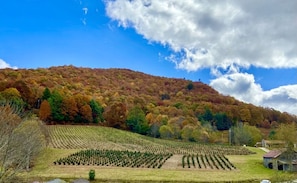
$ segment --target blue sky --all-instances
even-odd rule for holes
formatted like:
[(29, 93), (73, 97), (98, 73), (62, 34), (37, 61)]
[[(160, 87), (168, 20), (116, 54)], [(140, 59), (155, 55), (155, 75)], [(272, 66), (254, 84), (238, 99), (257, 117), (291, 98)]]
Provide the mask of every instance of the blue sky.
[(201, 80), (225, 95), (230, 95), (240, 100), (257, 105), (275, 108), (279, 110), (297, 114), (297, 33), (297, 22), (296, 1), (238, 1), (228, 0), (222, 1), (216, 0), (212, 1), (148, 0), (47, 0), (7, 0), (0, 2), (1, 9), (0, 14), (0, 67), (35, 68), (68, 65), (97, 68), (126, 68), (158, 76), (185, 78), (195, 81)]

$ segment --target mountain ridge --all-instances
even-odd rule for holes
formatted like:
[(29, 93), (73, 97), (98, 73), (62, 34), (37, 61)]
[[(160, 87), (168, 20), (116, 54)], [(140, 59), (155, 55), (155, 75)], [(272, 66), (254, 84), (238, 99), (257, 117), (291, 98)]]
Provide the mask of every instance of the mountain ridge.
[[(115, 102), (122, 102), (126, 104), (128, 110), (137, 105), (146, 110), (146, 114), (150, 113), (166, 115), (170, 118), (181, 116), (187, 116), (196, 117), (204, 114), (206, 108), (210, 109), (213, 114), (218, 113), (225, 113), (228, 117), (234, 121), (243, 121), (253, 125), (261, 126), (261, 123), (266, 120), (271, 124), (273, 122), (289, 122), (297, 120), (295, 116), (275, 110), (271, 108), (265, 108), (242, 102), (230, 96), (224, 96), (208, 85), (198, 81), (193, 81), (180, 78), (171, 78), (159, 76), (155, 76), (141, 72), (123, 68), (97, 68), (77, 67), (71, 65), (67, 66), (58, 66), (46, 68), (28, 69), (0, 69), (0, 92), (12, 87), (17, 88), (20, 92), (24, 101), (28, 102), (32, 107), (37, 99), (42, 97), (43, 92), (47, 87), (52, 91), (57, 90), (66, 96), (83, 95), (96, 100), (105, 108), (109, 107)], [(244, 111), (250, 114), (241, 114)], [(250, 118), (248, 120), (244, 119), (246, 117)]]

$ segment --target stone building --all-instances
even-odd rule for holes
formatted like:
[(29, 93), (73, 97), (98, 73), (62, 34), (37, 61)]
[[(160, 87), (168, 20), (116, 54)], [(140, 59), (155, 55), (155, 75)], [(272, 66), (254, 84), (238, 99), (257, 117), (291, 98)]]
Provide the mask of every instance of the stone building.
[(272, 169), (286, 171), (297, 171), (297, 152), (295, 151), (289, 152), (291, 151), (283, 150), (273, 150), (263, 155), (263, 163), (265, 167)]

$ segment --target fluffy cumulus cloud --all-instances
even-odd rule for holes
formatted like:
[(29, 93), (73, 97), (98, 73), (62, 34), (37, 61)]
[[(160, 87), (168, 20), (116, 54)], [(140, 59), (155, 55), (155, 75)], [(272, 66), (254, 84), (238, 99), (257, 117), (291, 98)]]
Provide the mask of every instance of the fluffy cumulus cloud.
[(260, 85), (256, 83), (253, 74), (241, 73), (238, 68), (248, 68), (252, 66), (264, 68), (297, 68), (297, 36), (296, 32), (297, 28), (297, 1), (289, 1), (269, 0), (271, 1), (257, 0), (242, 1), (234, 0), (215, 0), (211, 1), (195, 0), (116, 0), (105, 0), (106, 9), (107, 15), (121, 26), (127, 28), (133, 28), (146, 39), (151, 42), (156, 42), (164, 45), (172, 50), (172, 54), (166, 58), (175, 63), (177, 68), (189, 71), (194, 71), (205, 68), (211, 68), (213, 75), (217, 77), (209, 84), (222, 93), (227, 95), (231, 95), (243, 101), (265, 106), (273, 106), (282, 111), (286, 111), (297, 114), (297, 110), (296, 85), (284, 86), (267, 91), (263, 91)]
[(210, 85), (217, 90), (226, 95), (230, 95), (242, 101), (265, 107), (269, 107), (274, 106), (272, 107), (283, 112), (288, 112), (297, 115), (297, 85), (293, 85), (281, 86), (277, 88), (266, 91), (263, 91), (260, 85), (256, 83), (253, 74), (233, 72), (235, 73), (229, 73), (221, 76), (211, 81)]
[(209, 1), (187, 0), (188, 1), (174, 0), (106, 0), (106, 5), (107, 15), (118, 22), (121, 26), (135, 28), (137, 32), (150, 41), (158, 42), (167, 46), (173, 50), (173, 54), (169, 58), (171, 61), (175, 62), (178, 68), (194, 71), (200, 68), (213, 67), (221, 67), (223, 68), (235, 63), (239, 66), (244, 67), (248, 67), (252, 65), (266, 68), (297, 67), (297, 48), (296, 43), (292, 40), (297, 40), (297, 25), (296, 21), (297, 17), (297, 1), (288, 1), (284, 2), (276, 0), (266, 1), (255, 1), (257, 0), (245, 1), (229, 0), (223, 1), (219, 0)]
[(8, 63), (7, 64), (4, 60), (0, 59), (0, 69), (9, 68), (17, 69), (17, 67), (11, 67)]

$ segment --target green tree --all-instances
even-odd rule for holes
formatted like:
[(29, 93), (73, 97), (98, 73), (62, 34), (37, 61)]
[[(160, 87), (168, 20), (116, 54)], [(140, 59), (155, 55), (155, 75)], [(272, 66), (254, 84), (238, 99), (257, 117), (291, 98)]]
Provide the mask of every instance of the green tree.
[(295, 123), (287, 124), (282, 123), (276, 131), (276, 135), (275, 135), (278, 140), (283, 140), (286, 144), (286, 151), (284, 154), (289, 161), (289, 170), (292, 171), (293, 169), (293, 163), (292, 165), (293, 159), (296, 159), (294, 148), (294, 144), (297, 143), (297, 134), (296, 125)]
[(93, 99), (90, 102), (90, 106), (92, 110), (92, 114), (93, 120), (94, 123), (103, 122), (104, 119), (103, 116), (104, 109), (103, 108), (98, 102)]
[(196, 142), (202, 142), (204, 143), (209, 142), (210, 138), (210, 135), (208, 131), (203, 128), (199, 128), (197, 127), (193, 130), (192, 135), (192, 139), (190, 139)]
[(190, 124), (185, 125), (181, 131), (181, 138), (186, 141), (199, 142), (204, 142), (204, 143), (209, 141), (209, 134), (205, 128), (200, 126), (201, 125), (196, 125), (192, 123), (188, 123)]
[(276, 139), (275, 135), (276, 137), (276, 132), (273, 128), (269, 133), (268, 137), (270, 138), (268, 139), (275, 140)]
[(129, 127), (131, 131), (141, 134), (143, 134), (143, 135), (148, 133), (149, 127), (148, 123), (145, 117), (145, 115), (141, 108), (137, 107), (134, 107), (129, 111), (126, 122), (127, 126)]
[(193, 83), (190, 81), (189, 81), (187, 85), (187, 89), (190, 90), (192, 90), (194, 87)]
[(8, 88), (3, 91), (1, 93), (3, 97), (9, 100), (9, 99), (16, 98), (20, 98), (21, 96), (20, 92), (15, 88)]
[(205, 111), (203, 115), (202, 114), (202, 119), (206, 121), (210, 121), (209, 122), (213, 120), (213, 114), (211, 110), (207, 107), (206, 109), (205, 107)]
[(177, 139), (181, 139), (181, 129), (180, 125), (179, 125), (175, 123), (168, 123), (168, 124), (172, 130), (173, 134), (172, 132), (172, 138)]
[(239, 126), (241, 125), (234, 127), (232, 129), (232, 143), (236, 145), (244, 145), (251, 144), (252, 142), (252, 138), (250, 134), (249, 135), (248, 131), (243, 128), (243, 126)]
[(25, 103), (21, 97), (21, 95), (19, 91), (15, 88), (8, 88), (4, 90), (5, 91), (0, 92), (0, 94), (4, 99), (8, 101), (16, 107), (16, 105), (19, 109), (23, 109), (25, 107)]
[(262, 135), (260, 129), (259, 130), (256, 126), (246, 125), (244, 127), (250, 135), (251, 137), (251, 142), (248, 144), (246, 145), (253, 146), (256, 144), (256, 143), (261, 141), (262, 139)]
[(159, 129), (160, 137), (163, 139), (168, 139), (172, 138), (173, 134), (173, 132), (170, 126), (166, 125), (162, 125)]
[(203, 114), (198, 116), (199, 121), (201, 121), (202, 125), (205, 125), (210, 124), (212, 127), (213, 123), (212, 125), (214, 118), (212, 111), (207, 107), (204, 109), (204, 113)]
[(216, 123), (217, 130), (227, 130), (231, 127), (232, 123), (232, 122), (225, 113), (218, 113), (214, 115), (215, 125)]
[(246, 125), (239, 124), (237, 127), (233, 127), (232, 130), (233, 134), (233, 138), (232, 140), (234, 144), (239, 145), (245, 145), (254, 146), (256, 142), (257, 142), (261, 141), (262, 137), (260, 130), (254, 126)]
[(42, 100), (47, 100), (51, 97), (51, 93), (49, 89), (49, 88), (46, 87), (44, 91), (43, 90)]
[(276, 130), (276, 134), (275, 135), (276, 139), (285, 141), (285, 142), (287, 145), (291, 143), (293, 144), (297, 142), (297, 135), (296, 124), (294, 123), (290, 123), (292, 124), (280, 124), (279, 128)]
[(288, 161), (289, 159), (289, 171), (294, 171), (294, 168), (293, 161), (296, 160), (297, 156), (296, 158), (296, 153), (294, 149), (294, 144), (291, 142), (290, 141), (287, 145), (286, 151), (284, 152), (284, 156), (285, 156)]
[(49, 104), (50, 104), (51, 112), (52, 119), (55, 121), (60, 122), (64, 120), (64, 116), (62, 110), (62, 108), (63, 98), (59, 92), (55, 90), (55, 92), (54, 90), (51, 96), (48, 100)]
[(194, 136), (193, 138), (193, 133), (196, 128), (194, 128), (196, 127), (190, 124), (189, 124), (185, 126), (184, 126), (182, 130), (181, 131), (181, 138), (186, 141), (195, 141)]

